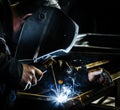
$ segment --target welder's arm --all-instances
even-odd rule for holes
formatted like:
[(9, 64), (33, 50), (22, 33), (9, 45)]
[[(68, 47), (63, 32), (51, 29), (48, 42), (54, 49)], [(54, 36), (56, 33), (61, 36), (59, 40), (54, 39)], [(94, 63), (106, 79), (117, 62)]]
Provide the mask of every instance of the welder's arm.
[(37, 74), (41, 77), (42, 76), (42, 72), (38, 69), (36, 67), (25, 64), (23, 64), (16, 59), (11, 57), (9, 49), (4, 38), (3, 34), (0, 34), (0, 84), (3, 83), (4, 83), (10, 87), (8, 88), (14, 89), (18, 89), (20, 88), (25, 89), (29, 88), (25, 85), (29, 84), (29, 87), (30, 89), (31, 85), (35, 85), (37, 82), (36, 74)]
[(7, 84), (10, 88), (17, 88), (19, 83), (20, 79), (21, 78), (23, 69), (22, 64), (15, 59), (14, 58), (10, 58), (9, 56), (4, 53), (0, 52), (0, 82), (3, 83)]
[(20, 87), (22, 89), (24, 89), (27, 83), (30, 82), (32, 86), (33, 85), (37, 83), (37, 80), (35, 74), (39, 74), (37, 75), (42, 76), (42, 72), (38, 69), (36, 67), (27, 65), (28, 64), (23, 64), (17, 60), (13, 58), (12, 58), (5, 54), (1, 52), (0, 55), (0, 82), (3, 83), (7, 84), (10, 88), (14, 88), (18, 89)]

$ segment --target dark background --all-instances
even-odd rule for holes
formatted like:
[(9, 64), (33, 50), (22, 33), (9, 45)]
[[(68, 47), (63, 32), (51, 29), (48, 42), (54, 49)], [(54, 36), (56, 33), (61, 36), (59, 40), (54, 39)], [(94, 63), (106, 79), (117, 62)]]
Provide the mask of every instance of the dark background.
[(105, 3), (106, 2), (102, 2), (96, 1), (98, 2), (86, 1), (84, 0), (84, 3), (83, 0), (59, 0), (59, 4), (60, 4), (64, 12), (66, 12), (72, 19), (76, 21), (76, 23), (79, 25), (80, 31), (78, 32), (83, 33), (93, 33), (110, 34), (115, 34), (119, 35), (120, 33), (120, 28), (119, 30), (120, 24), (120, 18), (119, 16), (120, 12), (119, 3), (113, 2), (113, 1)]

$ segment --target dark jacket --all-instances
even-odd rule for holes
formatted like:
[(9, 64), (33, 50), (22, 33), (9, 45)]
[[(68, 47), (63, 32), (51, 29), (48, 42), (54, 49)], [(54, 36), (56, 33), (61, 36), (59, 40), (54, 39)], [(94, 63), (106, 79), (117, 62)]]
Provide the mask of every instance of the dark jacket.
[(7, 108), (13, 104), (16, 96), (16, 92), (18, 88), (19, 83), (22, 75), (22, 64), (15, 59), (11, 57), (7, 46), (5, 42), (3, 34), (0, 34), (0, 110)]
[(10, 23), (13, 23), (11, 22), (13, 21), (9, 22), (10, 19), (6, 19), (10, 17), (10, 13), (7, 12), (9, 7), (8, 5), (9, 5), (7, 0), (1, 0), (0, 3), (0, 110), (6, 110), (11, 106), (12, 106), (16, 97), (16, 92), (18, 88), (19, 83), (22, 75), (23, 67), (22, 69), (22, 64), (15, 59), (13, 58), (12, 57), (10, 53), (9, 49), (6, 43), (7, 36), (12, 36), (9, 34), (13, 33), (11, 31), (11, 27), (9, 27)]

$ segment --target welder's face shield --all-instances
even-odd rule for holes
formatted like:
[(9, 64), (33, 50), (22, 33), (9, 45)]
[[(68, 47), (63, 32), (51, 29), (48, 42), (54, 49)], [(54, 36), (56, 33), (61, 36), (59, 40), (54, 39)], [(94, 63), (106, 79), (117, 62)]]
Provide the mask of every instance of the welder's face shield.
[(67, 16), (60, 10), (56, 8), (50, 7), (42, 7), (25, 21), (21, 30), (17, 47), (15, 55), (16, 58), (20, 60), (31, 59), (37, 58), (40, 59), (44, 57), (48, 57), (49, 55), (54, 56), (59, 56), (69, 52), (70, 50), (73, 46), (76, 40), (76, 38), (78, 34), (78, 25), (72, 20)]

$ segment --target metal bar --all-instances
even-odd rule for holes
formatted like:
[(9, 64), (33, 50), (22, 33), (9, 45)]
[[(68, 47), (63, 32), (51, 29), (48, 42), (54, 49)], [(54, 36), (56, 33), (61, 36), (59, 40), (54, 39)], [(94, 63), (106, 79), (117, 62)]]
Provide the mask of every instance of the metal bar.
[(120, 71), (118, 71), (118, 72), (111, 75), (112, 81), (114, 81), (120, 78)]
[(40, 100), (51, 101), (52, 100), (52, 96), (50, 96), (39, 94), (34, 93), (22, 92), (17, 92), (17, 96), (21, 97), (20, 96), (22, 97), (33, 98)]
[[(100, 60), (102, 61), (98, 61), (91, 63), (87, 64), (86, 67), (88, 69), (99, 66), (105, 64), (109, 63), (111, 61), (107, 60)], [(77, 70), (82, 68), (80, 67), (82, 66), (79, 66), (75, 67)]]

